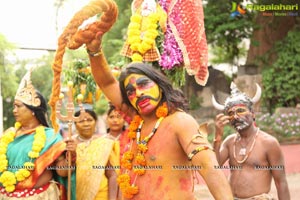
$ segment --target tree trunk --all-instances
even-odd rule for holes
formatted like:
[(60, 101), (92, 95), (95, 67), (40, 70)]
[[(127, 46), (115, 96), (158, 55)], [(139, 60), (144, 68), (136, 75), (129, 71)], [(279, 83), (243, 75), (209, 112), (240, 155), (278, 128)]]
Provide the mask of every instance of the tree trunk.
[[(258, 73), (260, 73), (263, 67), (266, 63), (260, 62), (260, 58), (266, 54), (270, 50), (273, 48), (275, 43), (285, 38), (288, 32), (293, 28), (296, 23), (296, 17), (284, 16), (280, 17), (272, 16), (264, 16), (263, 13), (259, 13), (256, 18), (256, 23), (259, 27), (258, 29), (254, 30), (249, 49), (247, 58), (246, 65), (258, 65)], [(273, 63), (277, 56), (273, 54), (267, 61), (269, 63)]]

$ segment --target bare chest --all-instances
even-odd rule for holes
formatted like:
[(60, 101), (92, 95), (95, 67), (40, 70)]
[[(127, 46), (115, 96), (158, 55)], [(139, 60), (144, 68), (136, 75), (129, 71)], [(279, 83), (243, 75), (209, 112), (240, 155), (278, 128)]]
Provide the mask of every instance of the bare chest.
[[(146, 159), (149, 164), (166, 164), (172, 160), (176, 158), (179, 158), (183, 156), (182, 152), (181, 147), (177, 139), (176, 134), (172, 127), (167, 124), (162, 124), (157, 130), (154, 135), (150, 138), (148, 142), (144, 143), (147, 149), (144, 154), (144, 155)], [(137, 154), (139, 152), (138, 149), (139, 143), (142, 143), (145, 138), (151, 133), (151, 128), (144, 127), (146, 128), (141, 131), (140, 142), (137, 139), (133, 141), (132, 148), (134, 154)]]
[(254, 169), (258, 166), (263, 166), (268, 165), (267, 154), (265, 147), (262, 142), (258, 139), (255, 141), (250, 141), (248, 144), (244, 145), (237, 142), (232, 141), (231, 145), (230, 146), (230, 157), (229, 161), (230, 165), (237, 166), (246, 166), (251, 168)]

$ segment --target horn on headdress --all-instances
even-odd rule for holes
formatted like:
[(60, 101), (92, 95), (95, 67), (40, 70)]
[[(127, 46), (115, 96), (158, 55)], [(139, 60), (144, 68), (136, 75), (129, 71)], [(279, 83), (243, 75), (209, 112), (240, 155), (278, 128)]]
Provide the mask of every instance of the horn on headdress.
[(32, 67), (23, 77), (19, 85), (19, 87), (15, 96), (15, 99), (20, 101), (28, 105), (36, 107), (40, 106), (41, 102), (36, 93), (36, 91), (31, 81), (31, 77)]
[(262, 93), (261, 88), (256, 82), (256, 86), (257, 90), (256, 88), (256, 93), (255, 96), (250, 100), (254, 103), (253, 104), (257, 103), (260, 99)]
[(215, 98), (213, 94), (212, 97), (212, 103), (215, 108), (222, 111), (225, 109), (225, 106), (218, 103)]

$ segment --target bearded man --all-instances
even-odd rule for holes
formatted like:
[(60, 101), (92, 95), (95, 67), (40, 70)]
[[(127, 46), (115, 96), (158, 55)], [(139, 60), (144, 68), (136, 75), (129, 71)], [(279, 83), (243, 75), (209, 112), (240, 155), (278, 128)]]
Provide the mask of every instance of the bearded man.
[[(229, 180), (235, 199), (246, 199), (269, 200), (274, 198), (269, 193), (270, 191), (272, 178), (273, 178), (277, 189), (278, 200), (289, 200), (290, 196), (284, 167), (284, 158), (279, 143), (276, 138), (261, 130), (255, 125), (255, 115), (253, 109), (253, 104), (259, 101), (261, 94), (261, 89), (257, 83), (257, 93), (252, 99), (245, 94), (240, 92), (233, 82), (231, 85), (231, 94), (226, 100), (224, 105), (218, 104), (213, 96), (212, 100), (214, 107), (225, 112), (216, 116), (216, 130), (214, 142), (214, 149), (216, 153), (219, 164), (221, 167), (228, 159), (231, 172)], [(238, 133), (230, 135), (222, 142), (222, 138), (224, 133), (224, 126), (228, 124), (232, 125)]]

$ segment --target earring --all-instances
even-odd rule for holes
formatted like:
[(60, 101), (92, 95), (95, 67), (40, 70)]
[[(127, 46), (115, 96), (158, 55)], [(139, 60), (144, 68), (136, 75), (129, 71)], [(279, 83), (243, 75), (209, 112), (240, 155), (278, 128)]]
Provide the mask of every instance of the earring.
[(35, 114), (33, 111), (32, 113), (33, 117)]

